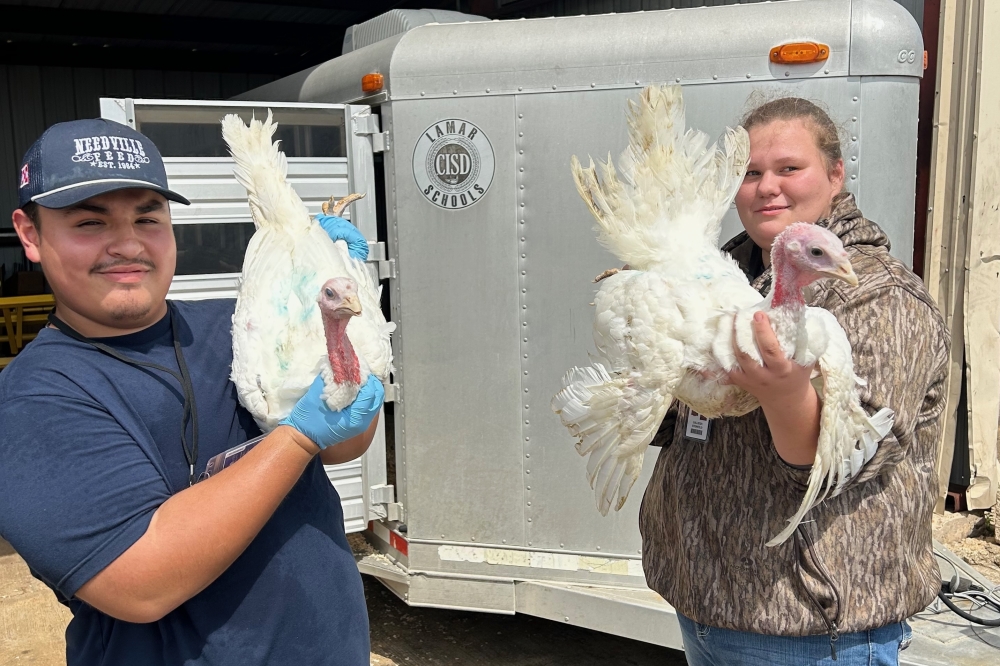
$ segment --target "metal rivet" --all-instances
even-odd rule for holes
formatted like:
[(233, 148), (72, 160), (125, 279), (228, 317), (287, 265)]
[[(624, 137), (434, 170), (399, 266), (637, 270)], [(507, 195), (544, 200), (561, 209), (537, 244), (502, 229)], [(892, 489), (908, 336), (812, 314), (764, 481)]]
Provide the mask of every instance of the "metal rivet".
[(568, 616), (564, 616), (564, 621), (568, 622), (569, 621), (569, 617)]
[(857, 176), (856, 175), (852, 175), (851, 178), (851, 180), (856, 180)]
[(521, 255), (522, 258), (526, 258), (526, 255), (524, 254)]
[(526, 271), (522, 271), (521, 274), (522, 276), (526, 275)]
[(527, 474), (530, 474), (530, 470), (525, 470), (526, 475)]
[(527, 458), (530, 458), (530, 452), (529, 454), (525, 454), (526, 459)]
[(857, 136), (852, 136), (851, 139), (853, 141), (857, 141)]
[(527, 322), (523, 322), (522, 325), (522, 326), (526, 327), (528, 325)]
[(476, 537), (472, 536), (471, 539), (471, 541), (475, 541), (476, 539)]
[(490, 93), (491, 91), (491, 89), (490, 88), (486, 88), (486, 93)]
[(751, 74), (749, 73), (747, 73), (746, 76), (747, 79), (750, 79), (751, 78)]
[(520, 207), (523, 207), (521, 208), (525, 207), (525, 203), (522, 202), (520, 205)]
[[(531, 487), (530, 486), (526, 486), (526, 489), (530, 491), (531, 489)], [(531, 545), (530, 543), (529, 541), (529, 545)]]
[(453, 90), (453, 94), (457, 95), (458, 92), (457, 89), (455, 90)]
[(442, 534), (441, 533), (440, 538), (444, 539), (446, 537), (444, 536), (446, 535)]
[(525, 224), (525, 222), (522, 218), (522, 220), (520, 220), (520, 224), (523, 225)]
[(855, 96), (852, 98), (854, 102), (857, 102), (858, 101), (858, 97), (856, 96)]
[(790, 76), (790, 72), (788, 71), (787, 70), (784, 74), (785, 77), (789, 77)]
[(523, 155), (524, 152), (522, 148), (520, 151), (519, 149), (519, 154)]
[(530, 389), (526, 388), (522, 390), (526, 393), (530, 392), (529, 391), (529, 390)]
[(597, 546), (597, 550), (601, 550), (601, 547), (599, 546)]
[(528, 355), (526, 354), (522, 356), (524, 357), (523, 358), (527, 359), (528, 357)]
[[(528, 306), (524, 305), (523, 304), (522, 309), (526, 309), (527, 307)], [(524, 256), (525, 255), (522, 255), (522, 259)], [(527, 374), (527, 372), (524, 373)]]
[[(530, 441), (530, 438), (529, 437), (525, 437), (525, 441)], [(528, 390), (526, 389), (525, 389), (526, 391)]]
[(526, 289), (522, 289), (522, 293), (526, 293)]
[(675, 79), (675, 83), (680, 83), (681, 80), (680, 77), (676, 77)]
[(527, 506), (531, 507), (529, 506), (531, 506), (531, 502), (527, 502)]
[(852, 117), (852, 122), (856, 122), (857, 121), (857, 117)]
[(518, 136), (521, 137), (523, 137), (523, 132), (519, 132)]
[(564, 544), (562, 543), (560, 543), (560, 547), (564, 547)]
[(639, 80), (635, 80), (635, 85), (640, 85), (640, 81)]
[(519, 113), (518, 116), (519, 120), (521, 118), (523, 118), (523, 113)]
[(423, 91), (421, 91), (420, 95), (423, 96), (425, 96), (425, 92)]
[(718, 80), (718, 75), (713, 75), (713, 80)]
[(593, 82), (589, 85), (593, 88), (596, 87), (596, 83)]
[(556, 85), (552, 85), (552, 90), (556, 90), (557, 88), (557, 86)]
[(828, 69), (824, 69), (824, 74), (829, 74), (830, 72), (830, 70)]
[(520, 172), (523, 172), (524, 170), (523, 166), (522, 168), (521, 166), (519, 169)]
[(525, 188), (524, 184), (520, 185), (520, 190), (524, 190)]
[(506, 543), (506, 539), (502, 539), (502, 543), (506, 544), (504, 543)]
[(523, 89), (523, 87), (522, 86), (518, 86), (518, 91), (522, 91)]
[(852, 156), (851, 159), (852, 162), (856, 162), (857, 161), (857, 157), (856, 156)]

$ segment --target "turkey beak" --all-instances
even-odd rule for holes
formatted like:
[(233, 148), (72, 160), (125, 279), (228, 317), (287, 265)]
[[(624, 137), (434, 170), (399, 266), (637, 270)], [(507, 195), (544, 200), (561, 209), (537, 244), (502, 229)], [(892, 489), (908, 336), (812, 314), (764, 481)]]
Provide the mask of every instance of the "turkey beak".
[(344, 297), (340, 305), (336, 308), (335, 312), (339, 314), (350, 316), (360, 316), (362, 312), (361, 305), (357, 296), (352, 294)]
[(858, 279), (854, 271), (849, 258), (845, 256), (834, 268), (828, 271), (823, 271), (824, 275), (841, 280), (855, 287), (859, 284)]

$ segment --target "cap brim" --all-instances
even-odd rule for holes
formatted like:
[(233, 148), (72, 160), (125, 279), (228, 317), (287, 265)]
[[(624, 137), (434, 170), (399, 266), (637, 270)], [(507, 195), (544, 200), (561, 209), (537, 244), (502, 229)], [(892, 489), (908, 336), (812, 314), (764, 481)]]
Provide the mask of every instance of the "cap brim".
[(190, 201), (177, 193), (149, 182), (134, 180), (123, 180), (119, 181), (108, 181), (96, 183), (84, 183), (49, 193), (44, 193), (32, 198), (33, 202), (46, 208), (58, 209), (70, 207), (92, 197), (111, 192), (126, 189), (145, 189), (154, 191), (162, 195), (169, 200), (186, 205), (190, 205)]

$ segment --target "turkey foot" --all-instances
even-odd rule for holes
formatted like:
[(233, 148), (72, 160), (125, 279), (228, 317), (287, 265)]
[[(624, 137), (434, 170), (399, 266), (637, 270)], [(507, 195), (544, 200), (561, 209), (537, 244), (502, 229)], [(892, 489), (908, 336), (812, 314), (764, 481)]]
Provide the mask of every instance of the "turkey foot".
[(594, 278), (593, 282), (596, 283), (614, 275), (623, 270), (630, 270), (630, 266), (626, 263), (621, 269), (615, 268), (608, 269), (604, 271), (596, 277)]
[(365, 197), (365, 193), (354, 193), (348, 195), (342, 199), (336, 200), (332, 195), (329, 201), (323, 203), (321, 208), (324, 215), (331, 215), (337, 217), (341, 217), (344, 210), (352, 203)]

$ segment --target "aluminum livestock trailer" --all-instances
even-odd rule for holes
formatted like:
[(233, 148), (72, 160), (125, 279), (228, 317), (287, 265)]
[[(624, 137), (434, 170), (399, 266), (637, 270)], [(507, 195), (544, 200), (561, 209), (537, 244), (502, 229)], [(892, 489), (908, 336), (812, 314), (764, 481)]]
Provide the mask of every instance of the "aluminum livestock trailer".
[[(293, 182), (312, 209), (329, 196), (364, 190), (369, 196), (351, 207), (351, 218), (372, 243), (372, 268), (384, 281), (385, 306), (397, 328), (394, 339), (396, 373), (386, 395), (394, 402), (390, 451), (380, 437), (362, 461), (350, 468), (329, 470), (351, 508), (348, 528), (362, 529), (380, 552), (358, 563), (410, 605), (529, 614), (673, 647), (681, 647), (675, 613), (644, 584), (637, 510), (656, 455), (648, 456), (642, 477), (622, 511), (600, 516), (581, 459), (548, 404), (566, 368), (585, 361), (591, 345), (593, 277), (616, 261), (595, 242), (592, 219), (575, 190), (568, 168), (570, 156), (617, 154), (626, 144), (625, 103), (651, 82), (683, 84), (689, 125), (716, 135), (739, 119), (752, 97), (794, 94), (822, 101), (842, 128), (847, 181), (864, 211), (891, 235), (894, 254), (908, 263), (912, 254), (918, 91), (924, 55), (920, 32), (910, 15), (892, 0), (795, 0), (781, 2), (611, 15), (512, 21), (470, 21), (413, 26), (391, 13), (353, 32), (351, 52), (243, 95), (235, 102), (103, 100), (104, 113), (149, 134), (162, 149), (172, 186), (193, 201), (192, 208), (173, 207), (182, 252), (209, 256), (176, 278), (172, 294), (180, 298), (230, 294), (249, 232), (249, 212), (218, 134), (218, 120), (226, 111), (276, 112)], [(772, 49), (808, 41), (827, 49), (826, 58), (803, 64), (772, 62)], [(723, 224), (726, 239), (741, 228), (733, 210)], [(366, 45), (364, 34), (382, 39)]]

